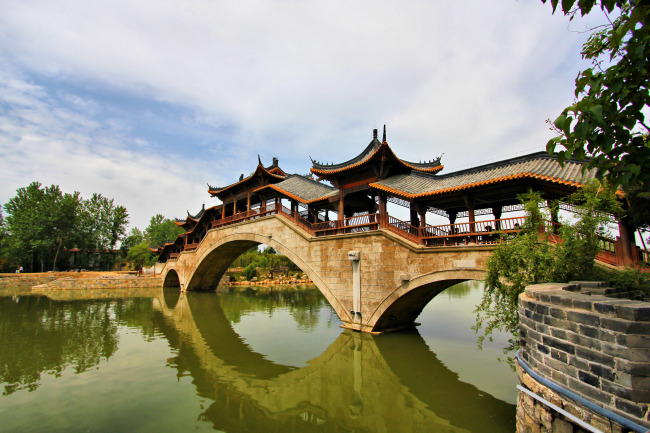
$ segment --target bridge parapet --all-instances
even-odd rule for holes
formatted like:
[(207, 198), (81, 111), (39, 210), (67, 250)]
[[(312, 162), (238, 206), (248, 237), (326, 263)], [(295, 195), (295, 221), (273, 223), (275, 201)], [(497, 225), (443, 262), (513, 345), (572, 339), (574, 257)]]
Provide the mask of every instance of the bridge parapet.
[[(603, 283), (590, 283), (572, 284), (544, 284), (529, 286), (519, 300), (521, 350), (518, 357), (518, 372), (521, 389), (518, 400), (518, 431), (538, 430), (543, 426), (548, 431), (573, 432), (583, 422), (603, 432), (634, 431), (647, 431), (650, 425), (650, 303), (609, 297), (618, 294)], [(535, 399), (542, 397), (546, 402)]]

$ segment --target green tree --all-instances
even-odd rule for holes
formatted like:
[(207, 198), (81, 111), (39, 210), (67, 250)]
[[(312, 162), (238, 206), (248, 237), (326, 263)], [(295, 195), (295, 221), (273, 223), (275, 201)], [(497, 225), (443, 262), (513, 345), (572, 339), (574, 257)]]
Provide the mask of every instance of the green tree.
[(255, 276), (256, 278), (258, 274), (256, 269), (258, 265), (256, 262), (253, 262), (246, 266), (242, 272), (242, 274), (248, 281), (252, 280)]
[(121, 249), (125, 256), (132, 247), (141, 243), (145, 241), (145, 236), (143, 232), (139, 229), (137, 227), (133, 227), (128, 234), (124, 239), (121, 244)]
[(52, 261), (52, 269), (55, 269), (59, 254), (63, 247), (70, 247), (73, 241), (73, 237), (76, 221), (76, 213), (80, 203), (79, 193), (65, 194), (55, 185), (43, 188), (39, 182), (32, 182), (29, 186), (18, 189), (16, 195), (4, 205), (8, 215), (6, 223), (7, 235), (3, 248), (6, 254), (22, 264), (31, 271), (35, 270), (35, 264), (40, 264), (40, 270), (44, 272), (46, 262)]
[(160, 214), (157, 214), (150, 219), (149, 225), (145, 230), (145, 238), (149, 240), (149, 245), (154, 248), (174, 241), (178, 235), (184, 233), (183, 228), (177, 225), (171, 220)]
[(132, 262), (135, 268), (138, 269), (142, 268), (144, 266), (148, 266), (152, 265), (155, 261), (155, 257), (152, 253), (147, 242), (144, 241), (130, 248), (127, 255), (127, 259)]
[(539, 193), (531, 192), (520, 196), (528, 217), (522, 231), (507, 242), (497, 245), (492, 255), (488, 260), (484, 294), (481, 302), (476, 309), (477, 316), (475, 330), (482, 333), (478, 340), (479, 347), (497, 330), (511, 333), (512, 337), (507, 351), (516, 349), (518, 345), (518, 298), (527, 285), (548, 282), (560, 283), (575, 280), (586, 280), (594, 278), (596, 274), (594, 260), (599, 248), (599, 238), (610, 213), (621, 215), (621, 206), (612, 190), (605, 188), (597, 182), (570, 196), (568, 200), (579, 207), (578, 219), (573, 224), (565, 223), (560, 228), (561, 243), (554, 244), (550, 242), (545, 233), (546, 222), (549, 218), (540, 209), (540, 204), (543, 200)]
[[(650, 129), (645, 118), (650, 102), (649, 84), (650, 78), (650, 0), (561, 0), (561, 11), (573, 19), (578, 13), (584, 16), (594, 9), (600, 9), (610, 21), (608, 25), (594, 29), (587, 42), (583, 45), (582, 57), (592, 61), (593, 66), (580, 73), (576, 79), (576, 102), (565, 109), (553, 123), (560, 135), (550, 140), (547, 145), (547, 150), (552, 153), (559, 144), (565, 148), (558, 153), (561, 162), (570, 158), (586, 160), (586, 169), (596, 168), (599, 178), (609, 177), (613, 185), (622, 185), (626, 191), (630, 186), (641, 185), (646, 192), (650, 184), (650, 144), (648, 140)], [(559, 0), (550, 0), (554, 13), (559, 4)], [(617, 17), (611, 21), (610, 16)]]
[(84, 200), (78, 214), (77, 239), (80, 250), (80, 264), (87, 266), (92, 263), (93, 267), (110, 268), (115, 259), (114, 252), (117, 245), (124, 237), (129, 219), (127, 210), (122, 206), (115, 205), (114, 200), (95, 193), (90, 199)]

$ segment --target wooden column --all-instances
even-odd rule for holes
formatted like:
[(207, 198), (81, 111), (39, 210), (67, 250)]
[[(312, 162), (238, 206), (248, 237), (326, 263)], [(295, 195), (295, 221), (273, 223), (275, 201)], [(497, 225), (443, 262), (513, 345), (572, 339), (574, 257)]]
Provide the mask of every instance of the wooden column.
[(343, 188), (339, 187), (339, 199), (338, 214), (338, 218), (339, 220), (343, 220), (345, 219), (344, 210), (344, 195)]
[(384, 228), (388, 226), (387, 203), (387, 195), (383, 192), (379, 192), (379, 229)]
[(294, 219), (296, 221), (298, 221), (299, 217), (298, 206), (297, 202), (295, 200), (291, 200), (291, 209), (293, 213)]
[[(465, 203), (468, 210), (469, 226), (470, 233), (475, 233), (475, 217), (474, 210), (475, 202), (471, 196), (466, 195), (462, 198), (464, 198)], [(476, 236), (471, 234), (470, 239), (470, 243), (476, 243)]]
[(410, 203), (409, 210), (410, 208), (410, 222), (411, 226), (416, 227), (420, 226), (419, 225), (418, 213), (416, 207), (415, 203)]
[(247, 191), (247, 211), (250, 211), (251, 209), (251, 200), (250, 191)]
[(559, 208), (554, 206), (550, 206), (550, 199), (549, 201), (549, 208), (551, 212), (552, 229), (552, 233), (554, 234), (558, 234), (559, 232)]
[(425, 227), (426, 225), (426, 214), (427, 208), (425, 205), (419, 204), (417, 207), (418, 212), (420, 219), (420, 227)]
[(226, 204), (224, 201), (222, 204), (222, 213), (221, 220), (223, 221), (225, 219), (226, 211)]
[[(502, 216), (502, 207), (500, 206), (493, 206), (492, 211), (494, 216), (496, 220), (500, 220)], [(495, 230), (500, 232), (501, 228), (501, 222), (499, 221), (495, 221)]]
[(634, 236), (634, 232), (631, 226), (626, 219), (619, 219), (619, 244), (621, 248), (620, 256), (617, 251), (617, 256), (621, 258), (622, 262), (618, 264), (626, 266), (634, 264), (633, 247), (634, 243), (635, 245)]

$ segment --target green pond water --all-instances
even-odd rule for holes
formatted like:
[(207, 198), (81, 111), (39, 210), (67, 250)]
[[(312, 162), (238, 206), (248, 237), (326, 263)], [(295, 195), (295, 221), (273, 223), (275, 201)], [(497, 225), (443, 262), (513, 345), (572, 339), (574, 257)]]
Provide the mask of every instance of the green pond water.
[(448, 289), (432, 300), (417, 320), (423, 324), (414, 331), (374, 336), (341, 330), (338, 317), (315, 287), (276, 288), (226, 294), (141, 290), (129, 298), (113, 299), (105, 292), (88, 293), (77, 299), (59, 299), (81, 294), (60, 291), (51, 298), (10, 290), (0, 293), (0, 432), (253, 432), (514, 432), (515, 424), (516, 374), (505, 364), (497, 362), (506, 338), (500, 335), (480, 352), (476, 347), (473, 310), (482, 295), (482, 284), (467, 282)]

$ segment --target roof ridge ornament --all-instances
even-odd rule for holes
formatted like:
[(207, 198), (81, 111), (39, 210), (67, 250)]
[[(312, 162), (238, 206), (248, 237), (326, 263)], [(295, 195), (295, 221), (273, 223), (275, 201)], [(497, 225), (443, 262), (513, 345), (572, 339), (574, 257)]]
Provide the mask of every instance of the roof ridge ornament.
[(258, 157), (258, 165), (262, 165), (261, 159), (259, 154), (257, 155)]
[(374, 128), (376, 129), (373, 129), (373, 139), (377, 139), (378, 137), (378, 129)]
[(383, 134), (383, 138), (382, 142), (384, 143), (387, 142), (386, 131), (386, 126), (384, 123)]

